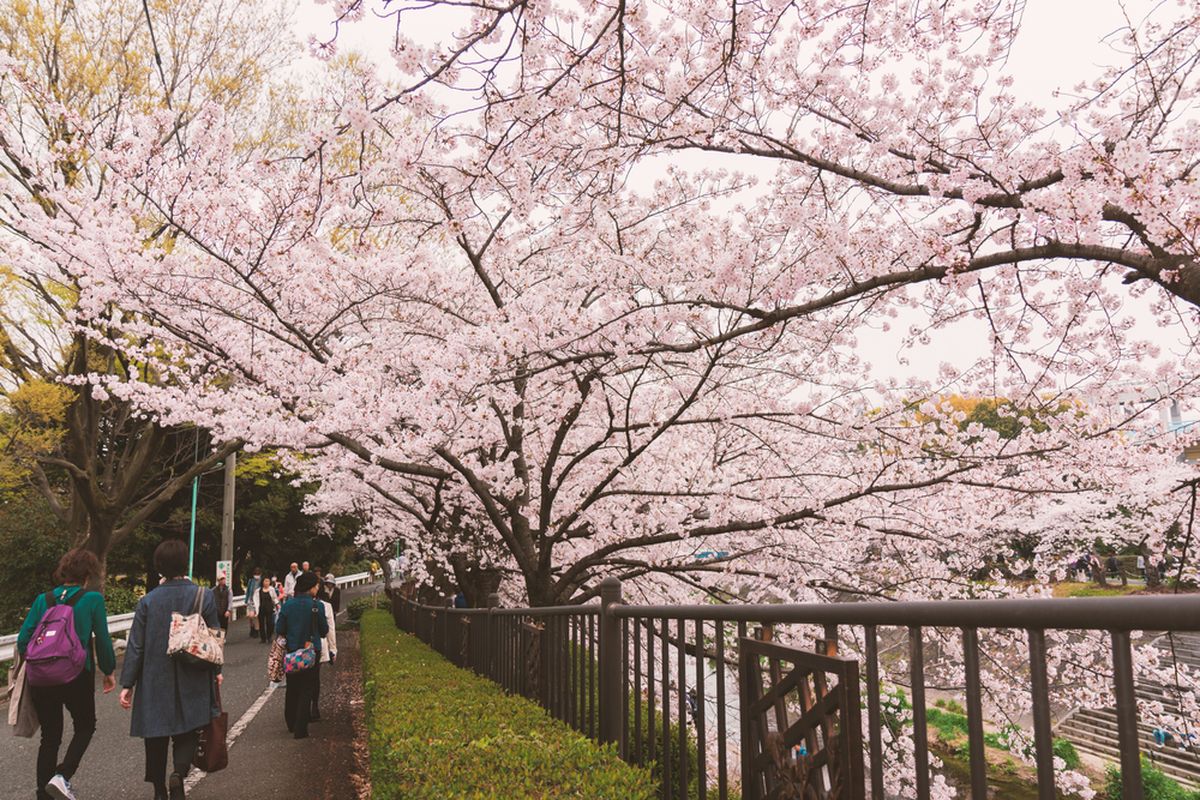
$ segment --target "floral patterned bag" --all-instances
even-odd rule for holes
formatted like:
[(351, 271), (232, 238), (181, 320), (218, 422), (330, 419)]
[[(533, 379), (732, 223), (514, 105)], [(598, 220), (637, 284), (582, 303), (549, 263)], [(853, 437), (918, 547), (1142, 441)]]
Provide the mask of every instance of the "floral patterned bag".
[(284, 662), (286, 655), (286, 639), (282, 637), (277, 637), (273, 639), (268, 655), (267, 666), (267, 677), (270, 682), (275, 683), (281, 683), (284, 679)]
[(220, 628), (210, 629), (204, 621), (201, 611), (204, 589), (198, 586), (194, 612), (188, 616), (177, 612), (172, 613), (167, 650), (168, 655), (190, 663), (220, 666), (223, 662), (224, 633)]
[(312, 611), (312, 618), (310, 622), (310, 639), (306, 642), (304, 647), (286, 654), (284, 661), (284, 671), (289, 674), (310, 669), (317, 663), (317, 654), (313, 642), (319, 635), (318, 620), (317, 616), (320, 604), (315, 602)]

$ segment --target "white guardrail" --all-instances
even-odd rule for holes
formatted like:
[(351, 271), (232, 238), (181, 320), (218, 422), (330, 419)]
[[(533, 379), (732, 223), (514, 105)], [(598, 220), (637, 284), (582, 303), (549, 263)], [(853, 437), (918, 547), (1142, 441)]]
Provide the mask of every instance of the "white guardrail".
[[(130, 613), (109, 616), (107, 620), (110, 634), (126, 632), (131, 628), (134, 614)], [(0, 636), (0, 662), (11, 660), (14, 656), (18, 634)], [(339, 587), (356, 586), (370, 582), (372, 576), (370, 572), (363, 572), (347, 576), (334, 578)], [(245, 595), (233, 598), (233, 607), (235, 611), (245, 606)], [(3, 686), (3, 675), (0, 675), (0, 686)]]

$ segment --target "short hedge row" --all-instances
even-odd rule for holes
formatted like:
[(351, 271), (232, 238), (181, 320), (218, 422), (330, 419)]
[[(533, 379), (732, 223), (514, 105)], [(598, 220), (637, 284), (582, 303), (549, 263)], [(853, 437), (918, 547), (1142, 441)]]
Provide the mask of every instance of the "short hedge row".
[(600, 747), (524, 699), (506, 694), (492, 682), (456, 667), (416, 639), (397, 631), (387, 611), (366, 611), (361, 620), (361, 640), (373, 797), (382, 800), (418, 798), (506, 798), (587, 798), (591, 800), (651, 800), (656, 792), (649, 772), (622, 762), (611, 747)]

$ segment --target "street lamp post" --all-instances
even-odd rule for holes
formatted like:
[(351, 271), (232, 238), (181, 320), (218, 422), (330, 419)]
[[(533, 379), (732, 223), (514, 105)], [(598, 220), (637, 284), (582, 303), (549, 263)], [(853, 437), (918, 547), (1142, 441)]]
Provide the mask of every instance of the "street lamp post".
[[(232, 561), (233, 543), (233, 524), (235, 488), (236, 453), (230, 453), (224, 462), (196, 476), (193, 481), (189, 540), (188, 577), (192, 580), (194, 573), (194, 563), (195, 541), (198, 495), (201, 475), (224, 469), (225, 473), (223, 502), (222, 535), (220, 554), (221, 560)], [(232, 583), (231, 577), (226, 578)]]

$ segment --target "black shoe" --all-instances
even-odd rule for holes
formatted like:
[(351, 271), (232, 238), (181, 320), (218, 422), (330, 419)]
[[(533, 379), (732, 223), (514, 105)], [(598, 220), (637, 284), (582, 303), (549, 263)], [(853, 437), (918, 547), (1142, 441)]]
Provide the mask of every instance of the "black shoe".
[(154, 800), (169, 800), (167, 786), (155, 786)]
[(302, 734), (300, 733), (294, 733), (294, 739), (304, 739), (309, 737), (309, 734), (306, 732)]
[(172, 773), (169, 777), (168, 783), (169, 789), (169, 800), (185, 800), (185, 793), (183, 779), (178, 773)]

